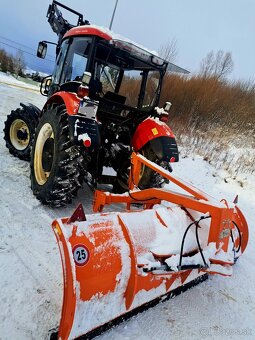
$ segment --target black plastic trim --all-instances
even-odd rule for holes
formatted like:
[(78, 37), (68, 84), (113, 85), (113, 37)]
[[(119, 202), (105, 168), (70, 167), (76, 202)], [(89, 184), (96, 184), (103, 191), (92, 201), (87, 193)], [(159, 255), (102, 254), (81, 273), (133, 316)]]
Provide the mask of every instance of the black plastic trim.
[(101, 136), (99, 128), (99, 125), (95, 119), (87, 118), (86, 117), (82, 115), (77, 114), (75, 115), (68, 115), (69, 127), (70, 133), (70, 137), (73, 143), (76, 144), (81, 144), (82, 142), (77, 140), (79, 135), (87, 133), (88, 135), (91, 139), (91, 147), (99, 147), (101, 144)]
[(20, 106), (26, 111), (27, 111), (33, 115), (34, 115), (36, 119), (37, 118), (41, 115), (41, 110), (37, 107), (34, 105), (30, 103), (24, 103), (20, 102)]
[(174, 162), (178, 162), (179, 160), (179, 153), (177, 145), (175, 138), (171, 137), (163, 136), (154, 139), (150, 141), (151, 146), (158, 158), (160, 160), (168, 162), (172, 159), (175, 158)]

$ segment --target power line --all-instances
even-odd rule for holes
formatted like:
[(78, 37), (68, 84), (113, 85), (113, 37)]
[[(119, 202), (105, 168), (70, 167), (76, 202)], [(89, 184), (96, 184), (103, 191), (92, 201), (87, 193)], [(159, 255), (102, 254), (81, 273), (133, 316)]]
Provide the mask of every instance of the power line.
[(26, 48), (34, 51), (34, 48), (32, 48), (26, 45), (19, 43), (15, 41), (2, 36), (0, 36), (0, 38), (11, 42), (24, 47)]
[[(19, 48), (3, 42), (1, 41), (0, 40), (0, 44), (2, 44), (15, 49), (19, 51), (21, 51), (36, 58), (36, 55), (26, 51)], [(55, 63), (55, 60), (48, 59), (44, 59), (44, 60), (48, 60), (47, 61)]]
[[(23, 46), (25, 48), (33, 51), (34, 53), (35, 51), (35, 49), (26, 45), (20, 43), (10, 39), (2, 36), (0, 34), (0, 39), (3, 39), (13, 43), (17, 45)], [(48, 57), (50, 57), (54, 59), (54, 56), (48, 55)]]

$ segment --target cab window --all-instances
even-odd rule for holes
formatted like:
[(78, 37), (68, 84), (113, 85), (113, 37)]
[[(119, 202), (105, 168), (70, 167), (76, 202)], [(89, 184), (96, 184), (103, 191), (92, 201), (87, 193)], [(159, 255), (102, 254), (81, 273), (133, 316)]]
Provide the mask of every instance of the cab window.
[(92, 38), (88, 37), (75, 37), (65, 40), (62, 44), (57, 62), (56, 70), (56, 74), (54, 76), (54, 83), (61, 84), (71, 81), (81, 81), (83, 73), (87, 70), (88, 61), (88, 57), (91, 46)]

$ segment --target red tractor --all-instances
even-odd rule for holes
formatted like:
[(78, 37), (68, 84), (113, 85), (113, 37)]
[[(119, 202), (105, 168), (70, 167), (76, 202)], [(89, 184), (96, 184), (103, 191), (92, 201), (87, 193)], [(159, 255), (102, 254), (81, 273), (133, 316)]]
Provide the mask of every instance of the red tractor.
[[(5, 123), (5, 140), (10, 152), (17, 157), (31, 161), (31, 186), (34, 194), (42, 203), (54, 206), (63, 205), (71, 201), (84, 181), (93, 189), (100, 183), (112, 184), (114, 192), (126, 192), (132, 150), (137, 151), (154, 162), (170, 169), (170, 162), (178, 162), (178, 151), (174, 135), (166, 122), (171, 104), (167, 102), (162, 109), (158, 107), (164, 74), (170, 70), (186, 72), (181, 69), (143, 48), (116, 35), (111, 31), (89, 24), (81, 14), (54, 0), (48, 10), (47, 17), (52, 28), (58, 35), (56, 64), (52, 76), (46, 77), (41, 84), (41, 93), (49, 97), (42, 110), (31, 104), (21, 104), (21, 108), (11, 112)], [(160, 187), (164, 179), (145, 166), (141, 171), (139, 185), (141, 189), (151, 187)], [(79, 16), (77, 25), (72, 26), (63, 17), (57, 6), (59, 6)], [(38, 47), (37, 55), (43, 59), (46, 54), (48, 42), (42, 41)]]

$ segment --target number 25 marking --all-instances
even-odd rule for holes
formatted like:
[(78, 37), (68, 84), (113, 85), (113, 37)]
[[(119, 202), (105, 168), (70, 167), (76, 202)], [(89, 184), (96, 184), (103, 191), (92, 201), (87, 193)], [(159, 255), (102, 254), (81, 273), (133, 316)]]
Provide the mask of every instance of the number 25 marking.
[(79, 244), (72, 249), (73, 255), (74, 260), (76, 265), (79, 266), (84, 266), (89, 260), (89, 256), (90, 256), (88, 248), (86, 246)]

